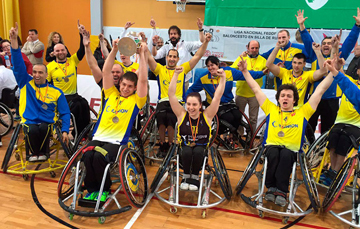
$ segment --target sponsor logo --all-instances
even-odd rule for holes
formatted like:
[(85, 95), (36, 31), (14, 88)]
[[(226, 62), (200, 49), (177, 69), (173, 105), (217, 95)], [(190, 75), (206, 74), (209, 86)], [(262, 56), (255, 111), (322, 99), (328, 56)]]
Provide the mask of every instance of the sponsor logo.
[(305, 0), (305, 1), (310, 8), (314, 10), (317, 10), (323, 7), (328, 1), (329, 0)]
[[(282, 128), (298, 128), (298, 124), (288, 124), (290, 125), (286, 125)], [(273, 121), (272, 124), (273, 127), (277, 128), (277, 127), (281, 128), (281, 124), (276, 123), (276, 121)]]
[[(116, 114), (115, 109), (110, 109), (110, 106), (107, 106), (105, 110), (107, 111), (105, 112), (110, 112), (115, 114), (115, 112)], [(128, 109), (120, 109), (116, 112), (119, 113), (127, 113), (128, 111)]]

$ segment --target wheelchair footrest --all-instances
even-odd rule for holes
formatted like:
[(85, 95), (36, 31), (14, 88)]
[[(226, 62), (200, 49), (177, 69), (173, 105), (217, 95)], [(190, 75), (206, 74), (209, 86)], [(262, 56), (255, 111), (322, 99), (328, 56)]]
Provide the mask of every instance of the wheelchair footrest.
[[(78, 205), (82, 207), (93, 208), (97, 207), (96, 206), (97, 201), (93, 200), (88, 200), (80, 198), (78, 201)], [(100, 209), (104, 204), (106, 202), (100, 201), (100, 207), (99, 205)]]
[(243, 194), (240, 195), (240, 196), (244, 202), (254, 208), (256, 208), (257, 204), (256, 201), (252, 201), (251, 198), (247, 197)]

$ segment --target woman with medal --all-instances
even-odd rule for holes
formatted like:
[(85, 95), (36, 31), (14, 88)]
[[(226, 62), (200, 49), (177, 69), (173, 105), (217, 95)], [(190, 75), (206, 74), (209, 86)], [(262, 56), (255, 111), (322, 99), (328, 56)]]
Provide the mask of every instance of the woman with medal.
[[(101, 113), (94, 128), (94, 135), (92, 141), (88, 143), (84, 150), (83, 160), (86, 168), (86, 176), (84, 181), (88, 192), (83, 199), (90, 200), (97, 200), (105, 169), (107, 164), (115, 161), (121, 145), (126, 145), (129, 139), (132, 127), (139, 110), (145, 105), (147, 97), (147, 59), (145, 54), (147, 47), (145, 43), (142, 43), (140, 49), (140, 62), (138, 74), (131, 72), (127, 72), (121, 77), (119, 91), (115, 86), (112, 71), (117, 50), (118, 50), (118, 39), (113, 42), (113, 48), (105, 62), (103, 70), (103, 83)], [(105, 201), (110, 191), (111, 183), (110, 175), (108, 172), (104, 186), (104, 190), (101, 197), (101, 201)]]
[(181, 163), (184, 170), (183, 179), (180, 188), (183, 190), (198, 190), (200, 184), (199, 179), (199, 172), (202, 166), (204, 158), (207, 152), (207, 145), (208, 147), (211, 131), (211, 124), (213, 118), (217, 113), (221, 98), (224, 92), (226, 80), (226, 75), (223, 69), (219, 69), (217, 73), (220, 77), (219, 83), (216, 87), (216, 89), (212, 103), (203, 111), (200, 93), (196, 92), (190, 93), (186, 98), (186, 109), (180, 105), (175, 94), (176, 90), (176, 84), (178, 76), (184, 69), (180, 66), (176, 66), (175, 71), (170, 83), (168, 92), (170, 104), (173, 111), (177, 118), (178, 128), (177, 134), (179, 143), (181, 147)]
[[(253, 91), (260, 105), (266, 116), (266, 133), (264, 133), (264, 139), (263, 143), (266, 148), (266, 156), (268, 160), (268, 167), (266, 173), (266, 177), (265, 184), (268, 189), (265, 196), (266, 200), (271, 201), (280, 206), (285, 206), (287, 202), (287, 196), (290, 177), (293, 163), (297, 160), (297, 152), (301, 151), (303, 143), (305, 139), (305, 131), (308, 120), (315, 111), (324, 93), (331, 84), (333, 80), (331, 73), (322, 81), (308, 101), (298, 109), (295, 109), (299, 100), (299, 95), (296, 87), (292, 84), (284, 84), (279, 87), (276, 94), (277, 105), (270, 101), (250, 74), (247, 69), (247, 62), (242, 59), (239, 63), (239, 70), (242, 71), (249, 86)], [(324, 67), (328, 68), (329, 62), (325, 62)]]

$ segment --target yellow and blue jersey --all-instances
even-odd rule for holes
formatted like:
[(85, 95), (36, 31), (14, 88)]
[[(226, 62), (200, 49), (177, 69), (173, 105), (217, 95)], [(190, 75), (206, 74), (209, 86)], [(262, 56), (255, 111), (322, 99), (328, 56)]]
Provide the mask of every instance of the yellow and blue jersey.
[[(126, 98), (121, 96), (119, 91), (118, 91), (115, 86), (103, 91), (104, 96), (100, 113), (96, 124), (94, 130), (94, 135), (93, 140), (97, 140), (114, 144), (118, 144), (123, 145), (127, 143), (130, 135), (133, 124), (140, 109), (145, 105), (147, 96), (140, 98), (136, 93)], [(118, 122), (113, 122), (113, 117), (117, 117)]]
[[(65, 97), (62, 91), (58, 88), (49, 84), (46, 80), (46, 83), (41, 85), (36, 85), (32, 77), (27, 73), (20, 49), (11, 49), (12, 57), (12, 62), (14, 66), (14, 74), (20, 90), (20, 96), (19, 111), (21, 118), (21, 123), (27, 124), (54, 123), (57, 119), (57, 113), (62, 121), (62, 132), (69, 132), (70, 120), (70, 111)], [(43, 108), (45, 105), (46, 109)]]
[[(159, 86), (159, 94), (158, 98), (159, 102), (165, 101), (169, 101), (168, 92), (169, 86), (172, 78), (174, 74), (174, 69), (168, 69), (167, 67), (157, 63), (156, 69), (152, 72), (157, 76), (158, 88)], [(191, 70), (189, 62), (186, 62), (181, 65), (184, 69), (183, 72), (178, 75), (178, 78), (176, 86), (176, 91), (175, 95), (176, 95), (178, 101), (183, 101), (184, 99), (185, 83), (184, 85), (185, 79), (185, 75)]]
[[(266, 67), (266, 59), (260, 55), (256, 56), (258, 57), (252, 58), (247, 55), (247, 56), (242, 58), (247, 62), (247, 69), (250, 71), (263, 71)], [(239, 96), (248, 98), (256, 96), (249, 86), (246, 81), (237, 81), (236, 84), (236, 95)], [(240, 62), (241, 58), (240, 56), (239, 56), (230, 67), (238, 70), (238, 66), (236, 65)], [(263, 84), (263, 77), (262, 77), (255, 80), (259, 85), (261, 88)]]
[[(311, 107), (309, 103), (304, 104), (301, 108), (292, 111), (286, 112), (281, 112), (280, 107), (271, 102), (268, 98), (267, 98), (261, 107), (264, 112), (266, 116), (266, 127), (264, 135), (263, 145), (277, 145), (284, 146), (288, 149), (297, 152), (300, 150), (305, 140), (305, 132), (307, 123), (310, 118), (315, 111)], [(281, 130), (284, 134), (284, 137), (279, 137), (279, 133)]]
[(133, 72), (135, 73), (138, 69), (139, 68), (139, 64), (134, 62), (133, 62), (128, 66), (125, 65), (121, 62), (114, 62), (120, 64), (122, 66), (124, 73), (129, 72)]
[(47, 66), (48, 71), (48, 75), (47, 80), (53, 84), (55, 86), (59, 88), (63, 91), (65, 95), (69, 95), (77, 93), (77, 67), (80, 61), (79, 60), (77, 56), (77, 52), (69, 58), (68, 57), (66, 62), (59, 63), (55, 61), (50, 62)]
[(359, 114), (360, 112), (360, 91), (357, 85), (356, 85), (347, 77), (342, 73), (340, 71), (337, 76), (334, 76), (334, 80), (340, 87), (343, 92), (347, 98), (354, 106), (354, 107)]
[[(199, 92), (204, 90), (206, 94), (206, 101), (210, 104), (214, 95), (216, 89), (220, 81), (220, 77), (216, 76), (217, 77), (212, 77), (209, 71), (205, 71), (199, 78), (195, 80), (194, 84), (187, 90), (186, 95), (192, 92)], [(235, 69), (230, 67), (219, 67), (223, 69), (226, 75), (226, 80), (224, 93), (221, 99), (221, 103), (227, 103), (233, 101), (234, 96), (232, 92), (234, 85), (233, 81), (237, 81), (239, 80), (246, 81), (241, 71)], [(260, 78), (264, 75), (262, 71), (249, 71), (253, 78), (256, 79)]]

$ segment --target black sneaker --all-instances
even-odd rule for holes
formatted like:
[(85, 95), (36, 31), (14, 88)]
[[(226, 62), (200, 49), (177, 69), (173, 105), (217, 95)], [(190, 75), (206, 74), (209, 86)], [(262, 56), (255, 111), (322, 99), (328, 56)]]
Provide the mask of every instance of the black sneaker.
[[(159, 158), (164, 158), (164, 154), (165, 144), (167, 143), (159, 143), (159, 146), (158, 153), (155, 155)], [(165, 157), (166, 155), (166, 150), (165, 152)]]

